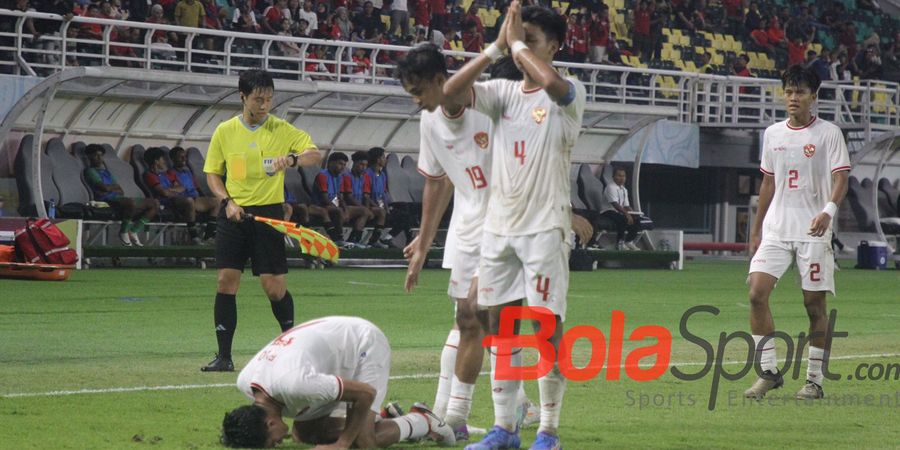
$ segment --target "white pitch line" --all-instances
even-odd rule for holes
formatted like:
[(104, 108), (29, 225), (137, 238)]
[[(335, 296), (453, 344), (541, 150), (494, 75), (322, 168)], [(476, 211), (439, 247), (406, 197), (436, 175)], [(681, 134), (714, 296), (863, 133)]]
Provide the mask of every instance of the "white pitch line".
[[(99, 394), (156, 391), (184, 390), (229, 387), (234, 387), (235, 383), (216, 383), (212, 384), (198, 384), (126, 387), (98, 389), (64, 390), (41, 392), (12, 393), (0, 395), (0, 398), (51, 397), (87, 394)], [(849, 355), (830, 357), (831, 360), (848, 360), (872, 358), (883, 358), (900, 357), (900, 353)], [(417, 374), (398, 375), (389, 377), (390, 380), (425, 379), (438, 377), (439, 373), (421, 373)], [(707, 362), (670, 362), (669, 367), (676, 366), (705, 366)], [(744, 361), (724, 361), (722, 365), (729, 365), (744, 364)], [(651, 367), (655, 364), (643, 363), (639, 367)], [(482, 372), (478, 375), (488, 375), (490, 372)], [(620, 364), (619, 368), (625, 368), (626, 364)]]

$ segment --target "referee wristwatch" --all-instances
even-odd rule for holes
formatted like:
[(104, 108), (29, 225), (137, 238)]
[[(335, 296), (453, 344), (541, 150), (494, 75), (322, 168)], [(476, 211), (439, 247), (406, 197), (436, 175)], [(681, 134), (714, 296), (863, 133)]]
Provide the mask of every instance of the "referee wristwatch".
[(290, 157), (292, 161), (291, 167), (297, 167), (299, 159), (299, 156), (297, 155), (298, 154), (293, 152), (288, 154), (288, 157)]
[(227, 207), (227, 206), (229, 202), (233, 202), (233, 198), (229, 196), (230, 197), (225, 197), (221, 202), (221, 207)]

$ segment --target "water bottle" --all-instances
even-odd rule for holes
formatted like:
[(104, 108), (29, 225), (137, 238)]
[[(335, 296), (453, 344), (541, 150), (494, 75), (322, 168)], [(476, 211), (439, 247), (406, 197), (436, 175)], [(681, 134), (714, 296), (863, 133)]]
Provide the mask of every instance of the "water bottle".
[(49, 203), (49, 207), (47, 213), (48, 217), (52, 219), (56, 219), (56, 203), (55, 199), (51, 199)]

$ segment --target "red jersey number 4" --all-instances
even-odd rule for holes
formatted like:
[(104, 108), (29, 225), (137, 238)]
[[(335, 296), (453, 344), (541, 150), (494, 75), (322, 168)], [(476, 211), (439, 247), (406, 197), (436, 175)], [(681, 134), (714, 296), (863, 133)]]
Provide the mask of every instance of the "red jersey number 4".
[(520, 165), (524, 165), (525, 157), (526, 153), (525, 148), (525, 140), (521, 141), (516, 141), (514, 144), (514, 157), (519, 159)]

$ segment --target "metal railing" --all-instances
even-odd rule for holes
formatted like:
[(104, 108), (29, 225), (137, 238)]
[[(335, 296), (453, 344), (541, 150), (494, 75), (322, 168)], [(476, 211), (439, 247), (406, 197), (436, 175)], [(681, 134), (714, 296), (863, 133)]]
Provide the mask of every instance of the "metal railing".
[[(231, 75), (252, 67), (263, 67), (280, 78), (321, 80), (373, 84), (398, 84), (393, 75), (395, 57), (407, 51), (409, 47), (214, 30), (148, 23), (111, 20), (76, 16), (70, 22), (55, 14), (0, 10), (0, 22), (14, 25), (0, 32), (0, 72), (44, 76), (68, 67), (86, 65), (127, 67)], [(726, 76), (620, 66), (567, 63), (558, 62), (555, 67), (584, 81), (590, 102), (658, 106), (677, 108), (679, 121), (714, 127), (760, 128), (787, 117), (780, 95), (780, 80)], [(817, 114), (848, 129), (863, 130), (868, 137), (874, 131), (900, 126), (900, 84), (867, 80), (862, 82), (824, 83), (820, 91)], [(36, 38), (24, 30), (28, 20), (49, 20), (59, 22), (58, 32)], [(464, 52), (446, 51), (447, 56), (459, 64), (477, 54)], [(175, 36), (180, 41), (176, 47), (153, 42), (159, 34)], [(72, 26), (100, 31), (101, 39), (90, 39), (76, 33)], [(370, 63), (364, 66), (352, 60), (355, 49), (364, 49)]]

